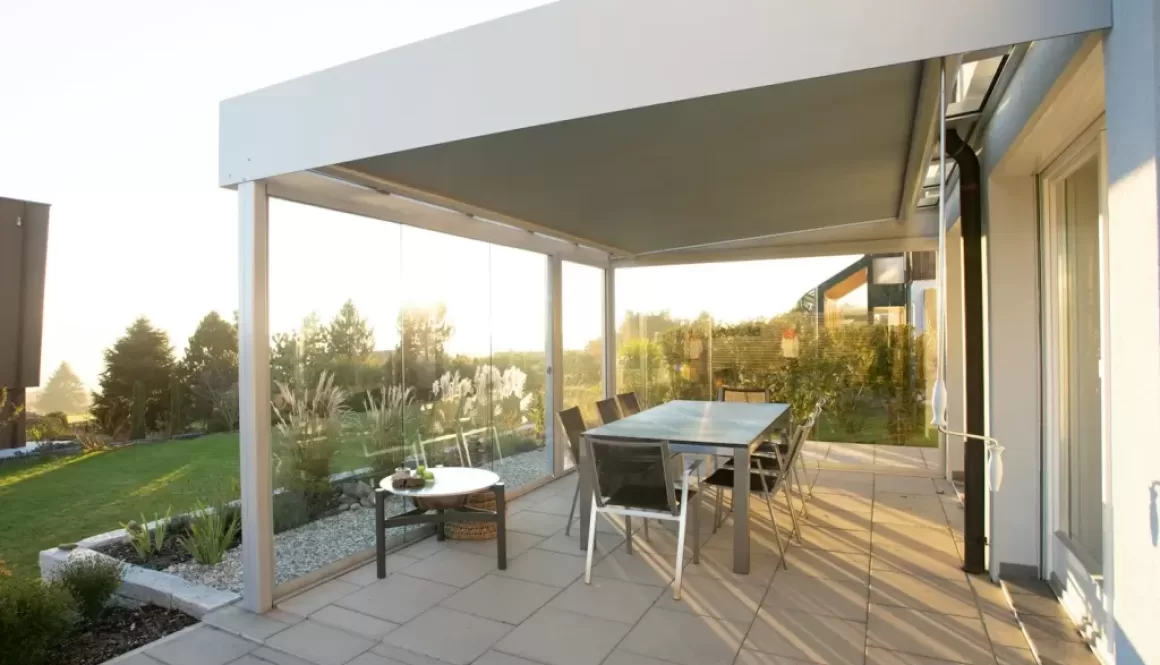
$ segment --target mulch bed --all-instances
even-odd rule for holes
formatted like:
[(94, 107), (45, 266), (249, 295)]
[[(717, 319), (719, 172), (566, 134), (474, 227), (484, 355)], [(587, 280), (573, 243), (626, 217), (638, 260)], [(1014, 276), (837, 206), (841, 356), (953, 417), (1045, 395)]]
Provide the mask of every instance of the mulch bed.
[(155, 570), (162, 570), (174, 564), (190, 561), (192, 557), (189, 553), (180, 543), (177, 538), (171, 535), (166, 539), (160, 552), (145, 559), (141, 559), (134, 548), (128, 543), (122, 540), (97, 548), (96, 551), (132, 564)]
[(83, 625), (59, 647), (49, 661), (57, 665), (96, 665), (197, 623), (197, 620), (179, 611), (147, 605), (139, 608), (110, 607), (98, 622)]

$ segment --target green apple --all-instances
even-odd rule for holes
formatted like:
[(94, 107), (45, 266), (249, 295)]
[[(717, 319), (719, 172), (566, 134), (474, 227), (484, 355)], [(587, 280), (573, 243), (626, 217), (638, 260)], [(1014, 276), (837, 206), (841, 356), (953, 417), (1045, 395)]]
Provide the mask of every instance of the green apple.
[(433, 472), (429, 470), (425, 470), (424, 469), (423, 474), (424, 479), (429, 480), (434, 480), (435, 476)]

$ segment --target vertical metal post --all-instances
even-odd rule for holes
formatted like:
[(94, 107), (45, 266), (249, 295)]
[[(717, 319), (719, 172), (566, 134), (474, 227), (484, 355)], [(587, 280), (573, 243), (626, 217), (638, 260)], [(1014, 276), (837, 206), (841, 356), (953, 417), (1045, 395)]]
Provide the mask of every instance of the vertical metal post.
[(562, 275), (562, 261), (559, 255), (548, 255), (547, 260), (547, 312), (546, 341), (547, 361), (545, 425), (549, 455), (550, 473), (558, 475), (564, 472), (565, 450), (567, 446), (566, 439), (556, 416), (563, 407), (564, 365), (562, 331), (563, 324), (562, 317), (563, 294)]
[(605, 268), (603, 308), (603, 346), (604, 398), (610, 398), (615, 396), (617, 388), (617, 378), (616, 374), (617, 362), (617, 349), (615, 311), (615, 275), (614, 268), (610, 265)]
[(273, 543), (271, 446), (270, 439), (270, 389), (268, 295), (269, 279), (268, 270), (269, 224), (266, 186), (264, 182), (245, 182), (238, 186), (239, 216), (239, 422), (241, 503), (244, 538), (242, 545), (243, 579), (243, 605), (252, 612), (263, 612), (272, 608), (275, 564)]

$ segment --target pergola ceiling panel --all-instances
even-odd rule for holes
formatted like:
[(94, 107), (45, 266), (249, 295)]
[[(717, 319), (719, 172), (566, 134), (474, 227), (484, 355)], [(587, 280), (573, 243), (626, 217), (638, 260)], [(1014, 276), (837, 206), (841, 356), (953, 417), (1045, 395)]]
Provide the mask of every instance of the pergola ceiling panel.
[(896, 217), (899, 207), (921, 73), (921, 63), (908, 63), (664, 104), (488, 135), (349, 162), (343, 166), (370, 176), (459, 201), (633, 253), (655, 251)]

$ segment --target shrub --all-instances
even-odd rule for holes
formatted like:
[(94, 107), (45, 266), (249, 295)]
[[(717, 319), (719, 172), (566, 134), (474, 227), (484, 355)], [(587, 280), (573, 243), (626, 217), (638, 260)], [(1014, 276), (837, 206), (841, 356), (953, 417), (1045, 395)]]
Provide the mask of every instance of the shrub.
[(289, 492), (284, 492), (274, 497), (273, 512), (273, 528), (275, 533), (280, 533), (300, 526), (310, 521), (310, 514), (306, 499), (302, 495)]
[(207, 506), (204, 502), (199, 500), (190, 516), (189, 525), (189, 535), (180, 538), (181, 544), (198, 563), (209, 565), (220, 563), (226, 550), (234, 544), (240, 531), (239, 511)]
[(124, 572), (124, 565), (120, 562), (106, 557), (96, 556), (86, 556), (72, 559), (54, 573), (54, 581), (66, 589), (71, 595), (82, 617), (91, 622), (100, 617), (108, 601), (119, 588)]
[(170, 515), (173, 507), (170, 507), (164, 517), (154, 516), (155, 527), (151, 532), (147, 527), (148, 523), (143, 513), (140, 522), (131, 521), (120, 526), (125, 529), (127, 540), (142, 561), (161, 551), (167, 538), (168, 532), (172, 522)]
[(276, 383), (279, 393), (274, 405), (277, 422), (275, 444), (281, 484), (286, 490), (302, 495), (306, 500), (312, 517), (318, 517), (330, 507), (334, 495), (329, 482), (332, 460), (337, 451), (343, 427), (350, 414), (344, 404), (348, 396), (345, 390), (333, 385), (333, 376), (324, 371), (320, 375), (315, 389), (296, 389), (283, 383)]
[(75, 602), (67, 589), (57, 584), (47, 584), (38, 579), (29, 579), (14, 577), (0, 577), (0, 665), (36, 665), (46, 662), (51, 649), (65, 638), (71, 630), (77, 618)]

